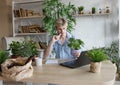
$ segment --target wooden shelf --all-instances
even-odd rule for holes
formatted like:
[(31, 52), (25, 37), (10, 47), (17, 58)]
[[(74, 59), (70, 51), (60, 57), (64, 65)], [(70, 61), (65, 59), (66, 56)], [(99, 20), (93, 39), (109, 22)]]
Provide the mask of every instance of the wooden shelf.
[(110, 15), (112, 13), (102, 13), (100, 14), (78, 14), (74, 15), (75, 17), (88, 16), (100, 16), (103, 15), (101, 16), (106, 15)]
[(13, 0), (14, 4), (25, 4), (34, 3), (45, 2), (42, 0)]
[(44, 16), (42, 12), (42, 5), (44, 1), (45, 0), (12, 0), (12, 15), (13, 21), (12, 19), (13, 23), (13, 36), (29, 37), (35, 41), (37, 42), (40, 41), (47, 41), (48, 37), (48, 33), (43, 30), (45, 29), (41, 28), (42, 24), (42, 20)]
[(15, 36), (26, 36), (29, 35), (27, 36), (32, 35), (43, 35), (48, 33), (44, 32), (42, 33), (15, 33)]
[(15, 17), (14, 20), (27, 19), (32, 19), (39, 18), (43, 18), (43, 16), (30, 16), (26, 17)]

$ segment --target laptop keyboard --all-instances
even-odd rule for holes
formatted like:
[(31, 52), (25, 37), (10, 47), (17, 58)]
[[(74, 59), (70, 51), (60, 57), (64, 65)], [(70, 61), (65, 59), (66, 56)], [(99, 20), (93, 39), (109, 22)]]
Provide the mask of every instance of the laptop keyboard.
[(76, 67), (76, 60), (72, 60), (72, 61), (65, 62), (60, 64), (60, 65), (72, 67), (72, 68), (75, 67)]

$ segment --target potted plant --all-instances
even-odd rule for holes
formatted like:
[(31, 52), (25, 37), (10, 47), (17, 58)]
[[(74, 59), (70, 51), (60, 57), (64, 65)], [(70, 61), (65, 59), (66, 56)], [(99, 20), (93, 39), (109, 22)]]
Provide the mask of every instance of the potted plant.
[(23, 44), (23, 48), (21, 48), (21, 56), (26, 57), (24, 56), (28, 57), (36, 55), (38, 55), (37, 44), (37, 43), (31, 40), (27, 41), (23, 41), (22, 46)]
[(84, 42), (82, 40), (73, 38), (70, 38), (69, 41), (68, 45), (73, 51), (72, 52), (74, 53), (80, 49), (81, 49), (81, 48), (84, 44)]
[(104, 52), (100, 47), (99, 49), (93, 48), (93, 49), (88, 51), (87, 54), (87, 55), (90, 59), (91, 60), (90, 67), (90, 72), (96, 73), (100, 72), (101, 68), (101, 62), (107, 59), (108, 56), (104, 53)]
[(96, 8), (94, 7), (92, 7), (92, 14), (95, 14), (96, 12)]
[(73, 27), (76, 23), (75, 17), (73, 15), (75, 11), (76, 13), (76, 7), (73, 5), (69, 3), (68, 5), (67, 5), (63, 3), (59, 0), (44, 0), (43, 7), (43, 11), (44, 17), (42, 21), (43, 21), (43, 25), (44, 29), (52, 35), (57, 32), (56, 31), (55, 29), (54, 31), (55, 25), (55, 20), (61, 18), (65, 18), (68, 22), (68, 28), (67, 29), (70, 33), (74, 28)]
[(78, 7), (78, 12), (79, 14), (83, 14), (84, 7), (83, 6), (79, 6), (81, 7)]
[(118, 76), (115, 78), (120, 80), (120, 63), (119, 50), (119, 41), (113, 41), (110, 45), (110, 46), (104, 48), (104, 52), (108, 55), (108, 59), (114, 64), (115, 64), (116, 68), (117, 68), (117, 72), (116, 72)]
[(22, 45), (20, 42), (16, 41), (12, 41), (12, 43), (8, 46), (10, 46), (9, 50), (11, 51), (13, 59), (14, 58), (15, 58), (19, 56), (20, 55), (19, 51), (20, 53)]
[(116, 57), (113, 59), (114, 63), (115, 64), (117, 69), (116, 73), (117, 75), (116, 76), (116, 80), (120, 80), (120, 57), (118, 57), (120, 56)]
[(0, 50), (0, 72), (1, 70), (1, 65), (5, 60), (9, 58), (9, 53), (6, 51), (4, 51)]
[(110, 13), (110, 9), (109, 6), (105, 6), (107, 7), (104, 9), (106, 9), (106, 13)]
[(16, 57), (15, 58), (19, 56), (24, 57), (30, 57), (36, 55), (38, 55), (37, 46), (36, 42), (34, 42), (30, 40), (31, 41), (22, 41), (24, 42), (12, 41), (11, 45), (10, 43), (10, 48), (8, 49), (10, 49), (12, 53), (12, 57)]

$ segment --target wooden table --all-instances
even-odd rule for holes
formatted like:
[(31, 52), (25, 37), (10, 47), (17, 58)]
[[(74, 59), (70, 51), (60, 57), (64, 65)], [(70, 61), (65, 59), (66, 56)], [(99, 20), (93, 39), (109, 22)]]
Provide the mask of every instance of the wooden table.
[[(43, 83), (50, 83), (64, 85), (113, 85), (113, 84), (115, 80), (116, 67), (111, 62), (107, 61), (103, 62), (102, 65), (101, 72), (99, 73), (93, 73), (89, 72), (89, 65), (88, 65), (74, 69), (69, 68), (65, 67), (63, 67), (57, 64), (47, 65), (42, 65), (42, 66), (38, 68), (39, 67), (34, 67), (34, 72), (32, 77), (30, 78), (21, 80), (22, 82), (26, 82)], [(1, 80), (4, 80), (4, 78), (0, 77)]]

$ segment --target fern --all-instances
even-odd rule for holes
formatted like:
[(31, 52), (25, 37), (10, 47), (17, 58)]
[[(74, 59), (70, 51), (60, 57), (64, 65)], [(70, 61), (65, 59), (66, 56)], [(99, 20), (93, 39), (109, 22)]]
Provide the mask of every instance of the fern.
[(88, 57), (89, 57), (92, 62), (100, 62), (106, 60), (108, 57), (107, 56), (102, 49), (98, 49), (94, 48), (94, 49), (87, 52)]

